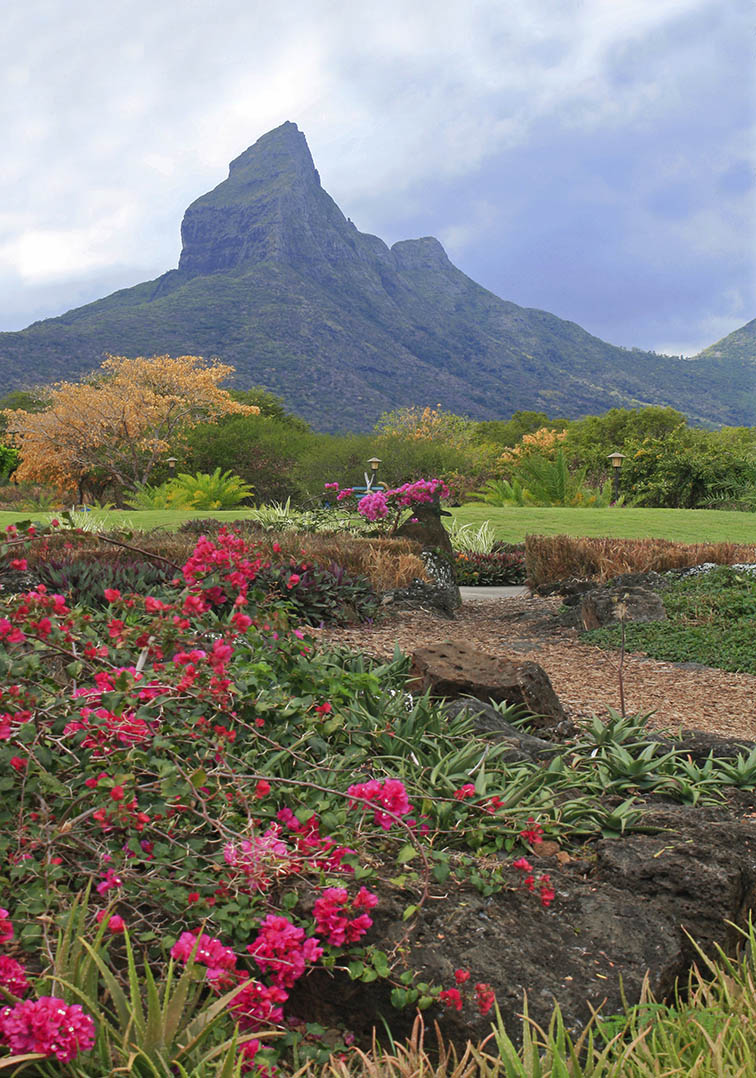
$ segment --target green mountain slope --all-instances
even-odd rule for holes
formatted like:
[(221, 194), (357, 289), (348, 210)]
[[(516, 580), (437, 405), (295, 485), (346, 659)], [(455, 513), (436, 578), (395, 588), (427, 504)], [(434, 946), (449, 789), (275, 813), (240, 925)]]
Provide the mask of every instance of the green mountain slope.
[(702, 351), (695, 360), (708, 359), (724, 360), (729, 363), (737, 363), (742, 362), (749, 363), (756, 367), (756, 318), (748, 323)]
[(369, 429), (381, 412), (405, 403), (436, 404), (478, 418), (496, 418), (527, 407), (567, 416), (650, 403), (671, 404), (698, 421), (756, 423), (756, 382), (751, 362), (710, 357), (687, 361), (617, 348), (546, 312), (518, 307), (491, 294), (454, 267), (435, 238), (402, 241), (390, 248), (378, 238), (359, 232), (322, 188), (303, 135), (288, 122), (264, 136), (231, 164), (228, 179), (188, 207), (182, 225), (182, 253), (177, 270), (18, 332), (0, 334), (0, 382), (4, 391), (31, 383), (76, 377), (96, 366), (104, 352), (135, 354), (188, 353), (219, 357), (235, 366), (238, 387), (261, 384), (284, 397), (288, 405), (322, 430)]

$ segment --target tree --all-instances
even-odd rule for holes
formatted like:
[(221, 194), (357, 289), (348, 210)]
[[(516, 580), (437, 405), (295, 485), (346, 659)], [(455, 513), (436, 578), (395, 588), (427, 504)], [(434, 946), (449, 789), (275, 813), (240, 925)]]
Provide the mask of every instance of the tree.
[(98, 371), (80, 383), (58, 383), (48, 391), (49, 406), (45, 411), (5, 410), (8, 439), (19, 448), (22, 460), (17, 472), (18, 479), (51, 483), (63, 490), (77, 490), (81, 501), (85, 491), (100, 497), (110, 487), (117, 493), (144, 485), (159, 460), (174, 449), (182, 432), (202, 421), (231, 413), (258, 414), (259, 407), (237, 403), (219, 385), (234, 369), (214, 360), (208, 363), (196, 356), (172, 357), (165, 355), (148, 358), (109, 356)]
[(302, 418), (287, 411), (283, 399), (259, 386), (254, 386), (247, 390), (230, 390), (229, 394), (233, 400), (241, 404), (258, 406), (260, 417), (275, 419), (295, 430), (308, 433), (311, 429), (308, 423)]
[(259, 503), (281, 502), (290, 497), (296, 500), (299, 493), (299, 484), (295, 475), (297, 462), (306, 457), (310, 444), (317, 438), (302, 421), (293, 416), (291, 423), (287, 416), (267, 415), (263, 412), (259, 415), (234, 415), (222, 418), (219, 422), (199, 424), (187, 433), (185, 440), (184, 464), (187, 468), (199, 471), (210, 471), (216, 467), (232, 471), (254, 487), (256, 499)]
[(514, 412), (509, 420), (482, 421), (476, 425), (475, 437), (477, 441), (490, 442), (502, 447), (509, 448), (516, 446), (525, 434), (531, 434), (543, 428), (555, 430), (563, 430), (569, 425), (566, 419), (549, 419), (545, 412), (537, 411), (518, 410)]

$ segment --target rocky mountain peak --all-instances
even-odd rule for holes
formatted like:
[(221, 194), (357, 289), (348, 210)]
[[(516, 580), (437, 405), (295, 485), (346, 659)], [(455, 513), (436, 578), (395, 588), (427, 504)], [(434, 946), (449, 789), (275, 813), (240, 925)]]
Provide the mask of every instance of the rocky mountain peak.
[(327, 194), (323, 191), (304, 135), (293, 122), (287, 122), (263, 136), (230, 164), (228, 178), (188, 207), (181, 225), (182, 248), (178, 271), (184, 278), (237, 270), (270, 259), (291, 261), (296, 238), (311, 230), (313, 220), (327, 215), (338, 227), (347, 226), (346, 220)]
[(266, 176), (290, 182), (300, 182), (321, 185), (304, 135), (293, 122), (288, 121), (262, 136), (262, 137), (230, 163), (228, 182), (235, 190), (249, 182), (257, 184)]

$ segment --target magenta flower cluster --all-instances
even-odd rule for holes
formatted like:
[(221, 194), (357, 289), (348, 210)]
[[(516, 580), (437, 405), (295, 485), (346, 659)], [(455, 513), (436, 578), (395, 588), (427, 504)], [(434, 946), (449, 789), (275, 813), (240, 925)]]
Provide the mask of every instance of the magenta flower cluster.
[(307, 965), (314, 964), (324, 953), (316, 937), (306, 937), (304, 930), (281, 915), (269, 914), (261, 922), (257, 938), (246, 949), (263, 973), (269, 972), (273, 983), (280, 987), (289, 988), (302, 976)]
[[(449, 489), (443, 481), (438, 479), (420, 479), (393, 489), (383, 490), (379, 489), (368, 493), (360, 499), (357, 505), (357, 512), (368, 521), (375, 522), (385, 520), (391, 511), (395, 511), (397, 519), (403, 510), (410, 509), (423, 504), (431, 504), (438, 499), (449, 497)], [(336, 501), (341, 502), (353, 497), (354, 492), (350, 487), (337, 492)], [(330, 493), (338, 489), (338, 484), (325, 484), (325, 489)]]
[[(60, 1062), (70, 1062), (81, 1052), (92, 1049), (95, 1039), (94, 1021), (78, 1004), (70, 1005), (58, 997), (44, 996), (34, 1000), (18, 999), (15, 1004), (0, 1008), (0, 1044), (10, 1049), (13, 1055), (36, 1053), (55, 1058)], [(0, 955), (0, 986), (13, 996), (22, 997), (29, 989), (24, 965), (8, 955)], [(14, 934), (8, 911), (0, 907), (0, 944), (12, 940)]]
[(406, 788), (400, 780), (388, 779), (384, 781), (374, 780), (350, 786), (347, 791), (354, 799), (349, 804), (349, 808), (364, 808), (363, 802), (368, 801), (375, 807), (374, 822), (384, 830), (389, 830), (396, 819), (410, 812), (412, 807), (409, 802)]
[(356, 943), (369, 929), (374, 923), (366, 911), (375, 907), (378, 903), (378, 897), (363, 886), (350, 904), (348, 893), (345, 888), (331, 887), (325, 889), (315, 902), (313, 911), (318, 931), (330, 945), (342, 946), (346, 943)]
[(57, 997), (44, 996), (36, 1000), (25, 1000), (0, 1009), (0, 1037), (13, 1054), (40, 1053), (64, 1063), (71, 1061), (81, 1052), (91, 1049), (95, 1041), (94, 1021), (78, 1004), (69, 1005)]

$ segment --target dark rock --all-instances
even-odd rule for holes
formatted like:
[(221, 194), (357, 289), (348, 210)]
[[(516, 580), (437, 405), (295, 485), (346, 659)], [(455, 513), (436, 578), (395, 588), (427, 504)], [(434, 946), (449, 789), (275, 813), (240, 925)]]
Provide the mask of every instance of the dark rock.
[(641, 623), (662, 621), (667, 619), (666, 611), (660, 596), (648, 588), (638, 587), (613, 586), (593, 590), (583, 596), (580, 609), (580, 614), (583, 627), (587, 630), (617, 624), (621, 621)]
[(458, 699), (445, 702), (443, 710), (450, 717), (455, 717), (461, 713), (470, 714), (474, 722), (474, 730), (477, 735), (497, 742), (506, 741), (510, 743), (512, 749), (499, 757), (505, 762), (517, 762), (527, 760), (537, 760), (550, 758), (563, 751), (563, 746), (533, 736), (507, 722), (499, 711), (491, 705), (475, 699)]
[(0, 592), (7, 595), (18, 594), (32, 590), (39, 582), (37, 574), (31, 572), (27, 570), (19, 570), (7, 569), (0, 572)]
[[(623, 993), (630, 1004), (638, 1001), (645, 976), (658, 999), (672, 994), (676, 978), (684, 979), (697, 954), (688, 934), (711, 956), (718, 944), (731, 954), (740, 937), (734, 925), (744, 926), (756, 899), (756, 820), (734, 816), (728, 809), (678, 806), (650, 810), (645, 821), (657, 829), (655, 834), (638, 834), (598, 842), (595, 861), (559, 862), (531, 856), (537, 878), (547, 871), (557, 896), (551, 909), (542, 909), (536, 896), (524, 890), (513, 869), (510, 889), (486, 898), (471, 889), (433, 888), (418, 917), (408, 924), (402, 920), (402, 910), (418, 896), (382, 891), (370, 940), (387, 952), (400, 947), (405, 967), (417, 971), (417, 980), (452, 987), (456, 967), (470, 969), (472, 982), (488, 982), (494, 987), (506, 1028), (513, 1039), (520, 1040), (523, 993), (527, 993), (530, 1017), (547, 1026), (555, 1002), (559, 1003), (567, 1027), (575, 1033), (585, 1026), (594, 1007), (607, 1016), (623, 1010)], [(341, 980), (335, 984), (320, 973), (305, 984), (308, 1015), (328, 1024), (328, 998), (347, 1024), (364, 1034), (383, 1017), (397, 1035), (405, 1035), (414, 1016), (391, 1010), (386, 986)], [(428, 1022), (438, 1021), (443, 1035), (460, 1044), (488, 1035), (491, 1016), (481, 1017), (471, 1001), (459, 1012), (435, 1005), (424, 1014)]]
[(453, 550), (450, 538), (442, 522), (441, 515), (451, 515), (446, 511), (441, 509), (440, 504), (437, 502), (433, 504), (421, 505), (414, 507), (414, 519), (405, 523), (397, 530), (397, 536), (413, 540), (419, 542), (425, 551), (442, 551), (447, 555), (450, 563), (453, 556)]
[(497, 658), (485, 654), (461, 642), (448, 642), (413, 651), (408, 691), (429, 692), (433, 697), (448, 698), (472, 697), (487, 702), (502, 702), (519, 707), (541, 718), (533, 724), (539, 727), (550, 727), (567, 721), (567, 717), (544, 669), (532, 661), (523, 662)]
[[(458, 588), (452, 563), (445, 555), (437, 550), (423, 549), (420, 554), (425, 565), (429, 580), (425, 581), (416, 580), (406, 587), (395, 589), (386, 593), (382, 598), (383, 605), (392, 605), (404, 609), (434, 610), (451, 619), (461, 604), (461, 596)], [(441, 525), (441, 530), (446, 533)]]
[(412, 609), (437, 612), (450, 619), (454, 618), (454, 613), (460, 604), (452, 593), (429, 582), (415, 580), (409, 585), (386, 592), (382, 598), (382, 606), (393, 606), (400, 609)]
[(754, 742), (736, 738), (731, 738), (700, 730), (686, 730), (679, 738), (671, 739), (649, 732), (647, 736), (649, 741), (658, 741), (663, 752), (674, 749), (688, 756), (698, 765), (704, 764), (710, 755), (715, 760), (735, 760), (739, 754), (747, 758), (756, 746)]

